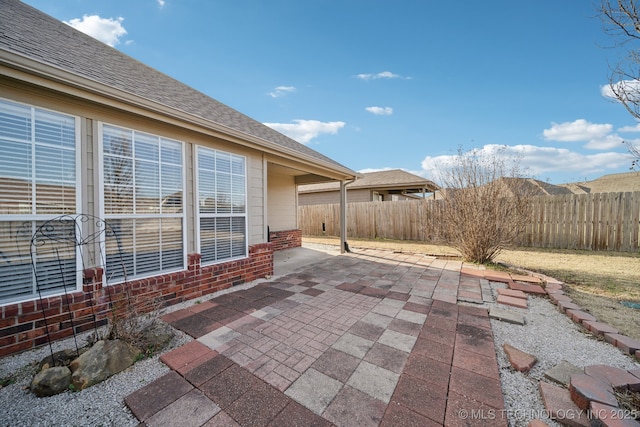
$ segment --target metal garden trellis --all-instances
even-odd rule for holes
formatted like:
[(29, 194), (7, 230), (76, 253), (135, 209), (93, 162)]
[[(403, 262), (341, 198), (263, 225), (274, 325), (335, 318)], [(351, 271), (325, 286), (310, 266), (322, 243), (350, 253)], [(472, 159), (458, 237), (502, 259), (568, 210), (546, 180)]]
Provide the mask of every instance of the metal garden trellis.
[[(118, 233), (105, 219), (86, 214), (69, 214), (55, 217), (40, 224), (32, 235), (30, 243), (30, 254), (35, 284), (43, 319), (52, 362), (55, 363), (49, 323), (43, 300), (62, 285), (62, 307), (66, 309), (66, 313), (74, 339), (76, 352), (79, 353), (76, 328), (74, 322), (74, 315), (71, 309), (71, 291), (75, 292), (78, 281), (82, 281), (87, 267), (106, 269), (108, 265), (112, 271), (108, 274), (118, 277), (126, 283), (126, 266), (123, 260), (122, 247)], [(98, 314), (96, 310), (95, 294), (96, 290), (92, 288), (88, 297), (95, 332), (98, 337)], [(107, 277), (103, 275), (103, 284), (106, 288), (109, 307), (113, 305), (112, 296)]]

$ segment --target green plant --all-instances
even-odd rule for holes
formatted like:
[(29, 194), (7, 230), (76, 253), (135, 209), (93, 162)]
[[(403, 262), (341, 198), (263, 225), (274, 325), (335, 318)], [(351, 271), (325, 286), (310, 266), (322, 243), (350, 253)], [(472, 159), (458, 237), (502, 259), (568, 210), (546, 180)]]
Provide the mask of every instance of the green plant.
[(8, 375), (10, 376), (0, 378), (0, 388), (3, 387), (5, 387), (14, 383), (15, 383), (16, 379), (14, 375)]

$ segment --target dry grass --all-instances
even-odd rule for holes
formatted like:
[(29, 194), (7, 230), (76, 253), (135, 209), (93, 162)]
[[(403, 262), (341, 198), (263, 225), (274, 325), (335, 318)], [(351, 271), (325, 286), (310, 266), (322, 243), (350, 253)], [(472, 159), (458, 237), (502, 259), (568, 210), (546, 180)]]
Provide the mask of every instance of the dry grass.
[[(640, 314), (638, 310), (623, 306), (618, 302), (622, 300), (640, 302), (640, 255), (636, 254), (526, 248), (503, 251), (495, 260), (514, 267), (542, 273), (561, 281), (567, 285), (565, 290), (575, 302), (600, 320), (616, 328), (622, 333), (640, 341)], [(444, 246), (433, 245), (409, 241), (348, 239), (351, 248), (378, 248), (404, 252), (421, 253), (436, 255), (459, 255), (454, 249)], [(339, 239), (330, 237), (304, 237), (303, 242), (339, 245)]]

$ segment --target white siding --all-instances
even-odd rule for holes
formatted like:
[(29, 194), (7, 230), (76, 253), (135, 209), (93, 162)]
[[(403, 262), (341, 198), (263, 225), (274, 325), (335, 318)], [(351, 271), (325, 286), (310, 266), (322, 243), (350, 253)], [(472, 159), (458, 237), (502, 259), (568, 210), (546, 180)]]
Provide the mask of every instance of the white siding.
[[(324, 192), (304, 193), (299, 195), (299, 206), (321, 204), (329, 204), (340, 203), (340, 191), (326, 191)], [(367, 202), (371, 201), (371, 191), (368, 189), (357, 189), (353, 190), (347, 190), (347, 203), (360, 202)]]
[(279, 231), (297, 229), (296, 201), (296, 188), (295, 181), (293, 176), (270, 173), (268, 175), (268, 224), (270, 231)]

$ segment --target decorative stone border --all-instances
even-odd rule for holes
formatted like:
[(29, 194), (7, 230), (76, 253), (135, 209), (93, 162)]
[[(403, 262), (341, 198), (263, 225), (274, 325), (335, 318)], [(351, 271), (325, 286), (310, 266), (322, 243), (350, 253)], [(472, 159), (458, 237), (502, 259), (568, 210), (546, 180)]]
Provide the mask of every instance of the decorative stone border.
[[(583, 371), (571, 375), (567, 389), (543, 381), (539, 382), (540, 392), (547, 410), (556, 418), (561, 414), (565, 425), (610, 427), (617, 426), (640, 427), (640, 423), (633, 418), (638, 415), (620, 408), (614, 391), (640, 391), (640, 369), (627, 370), (604, 365), (586, 366)], [(595, 336), (600, 338), (640, 361), (640, 341), (619, 333), (617, 329), (597, 320), (594, 316), (586, 312), (567, 295), (563, 291), (564, 283), (541, 274), (533, 273), (529, 276), (487, 271), (484, 276), (487, 280), (506, 283), (509, 289), (500, 289), (497, 302), (527, 309), (526, 299), (517, 304), (512, 301), (517, 299), (512, 293), (516, 290), (539, 296), (548, 296), (551, 302), (555, 304), (561, 312)], [(533, 420), (529, 423), (530, 427), (547, 425), (540, 420)], [(571, 419), (566, 418), (569, 413)], [(499, 319), (499, 316), (490, 316)]]
[(545, 288), (550, 300), (557, 306), (559, 310), (571, 318), (574, 322), (579, 324), (594, 335), (603, 339), (609, 343), (617, 347), (623, 352), (633, 356), (640, 361), (640, 341), (634, 339), (619, 333), (617, 329), (597, 320), (594, 316), (582, 310), (580, 306), (574, 303), (570, 297), (564, 294), (563, 288), (563, 284), (547, 277), (549, 281)]
[[(569, 391), (571, 399), (580, 409), (588, 411), (591, 425), (606, 426), (640, 426), (640, 422), (635, 421), (632, 414), (619, 407), (618, 401), (615, 395), (615, 391), (640, 391), (640, 369), (627, 371), (619, 368), (603, 365), (592, 365), (584, 368), (584, 373), (572, 374), (569, 386)], [(600, 338), (615, 346), (624, 352), (640, 360), (640, 341), (634, 339), (619, 333), (617, 329), (603, 322), (599, 322), (595, 317), (587, 313), (568, 296), (564, 294), (562, 283), (552, 281), (545, 288), (550, 300), (556, 305), (558, 309), (595, 336)]]

